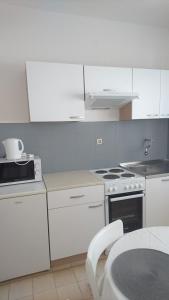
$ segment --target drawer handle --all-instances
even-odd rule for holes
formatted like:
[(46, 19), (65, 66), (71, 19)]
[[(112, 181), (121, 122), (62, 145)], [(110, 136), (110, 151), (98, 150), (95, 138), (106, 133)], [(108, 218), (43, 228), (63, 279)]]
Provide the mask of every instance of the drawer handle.
[(100, 204), (96, 205), (89, 205), (88, 208), (97, 208), (103, 206), (103, 204)]
[(164, 182), (168, 182), (169, 181), (169, 177), (168, 179), (163, 179), (160, 181)]
[(71, 199), (81, 198), (85, 196), (86, 195), (80, 194), (82, 195), (78, 195), (70, 196), (70, 200)]

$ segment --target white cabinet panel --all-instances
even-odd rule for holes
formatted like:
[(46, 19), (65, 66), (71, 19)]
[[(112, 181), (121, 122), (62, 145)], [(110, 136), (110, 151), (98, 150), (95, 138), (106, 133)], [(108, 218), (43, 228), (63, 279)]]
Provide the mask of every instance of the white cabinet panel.
[(167, 70), (162, 70), (161, 73), (161, 93), (160, 110), (160, 117), (163, 118), (169, 118), (169, 71)]
[(159, 178), (156, 178), (146, 179), (146, 226), (169, 226), (169, 177), (163, 177)]
[(79, 205), (49, 210), (49, 221), (50, 241), (51, 259), (53, 260), (78, 254), (87, 252), (88, 247), (90, 242), (94, 236), (104, 225), (104, 202), (102, 201), (83, 205)]
[(146, 119), (159, 118), (160, 96), (160, 75), (161, 71), (159, 70), (145, 69), (133, 69), (133, 92), (135, 92), (139, 94), (139, 99), (134, 100), (132, 103), (132, 119)]
[(84, 96), (83, 73), (83, 65), (64, 64), (58, 63), (34, 62), (27, 62), (26, 65), (27, 76), (28, 94), (30, 113), (30, 120), (35, 122), (46, 121), (79, 121), (84, 118)]
[(47, 218), (46, 197), (45, 193), (36, 195), (0, 200), (0, 281), (3, 281), (12, 278), (45, 270), (50, 268), (49, 251)]

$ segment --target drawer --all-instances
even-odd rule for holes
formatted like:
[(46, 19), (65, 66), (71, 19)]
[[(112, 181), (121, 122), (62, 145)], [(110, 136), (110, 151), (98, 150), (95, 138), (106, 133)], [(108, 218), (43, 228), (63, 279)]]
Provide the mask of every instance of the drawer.
[(78, 205), (87, 203), (92, 202), (104, 201), (104, 187), (103, 185), (99, 185), (97, 186), (93, 186), (83, 187), (71, 189), (56, 191), (48, 192), (48, 209), (52, 209), (61, 207)]

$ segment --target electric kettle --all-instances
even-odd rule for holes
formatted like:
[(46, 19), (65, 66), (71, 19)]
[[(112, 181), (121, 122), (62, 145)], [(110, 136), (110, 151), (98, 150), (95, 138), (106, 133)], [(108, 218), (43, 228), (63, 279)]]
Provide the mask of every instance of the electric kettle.
[(6, 157), (9, 161), (10, 160), (20, 159), (22, 154), (24, 150), (24, 145), (21, 139), (12, 138), (8, 138), (10, 139), (7, 139), (3, 141), (2, 142), (3, 145), (5, 149)]

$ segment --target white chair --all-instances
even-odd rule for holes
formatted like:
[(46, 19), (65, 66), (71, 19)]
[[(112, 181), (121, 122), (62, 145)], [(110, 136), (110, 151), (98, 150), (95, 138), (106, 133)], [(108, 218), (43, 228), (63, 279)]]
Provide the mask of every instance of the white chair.
[(86, 271), (88, 279), (92, 292), (93, 296), (95, 300), (99, 300), (102, 298), (100, 297), (101, 291), (101, 280), (99, 284), (98, 281), (96, 277), (96, 273), (97, 265), (99, 259), (102, 253), (109, 247), (117, 240), (121, 237), (123, 236), (123, 224), (121, 220), (118, 220), (106, 226), (98, 232), (91, 242), (88, 249), (86, 264)]

